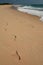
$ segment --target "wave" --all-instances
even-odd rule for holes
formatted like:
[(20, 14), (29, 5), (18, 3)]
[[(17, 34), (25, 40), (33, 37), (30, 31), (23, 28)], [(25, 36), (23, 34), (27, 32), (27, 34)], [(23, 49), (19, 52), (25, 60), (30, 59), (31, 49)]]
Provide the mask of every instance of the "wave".
[(39, 16), (41, 21), (43, 21), (43, 6), (42, 8), (38, 7), (28, 6), (21, 6), (17, 8), (17, 10), (25, 13), (37, 16)]
[(17, 7), (16, 8), (17, 10), (21, 12), (22, 12), (33, 15), (40, 17), (40, 20), (43, 21), (43, 7), (38, 7), (28, 6), (18, 5), (20, 6), (16, 5), (13, 5), (13, 8)]
[(42, 8), (40, 7), (38, 7), (28, 6), (20, 6), (20, 8), (28, 9), (33, 10), (43, 11), (43, 6)]

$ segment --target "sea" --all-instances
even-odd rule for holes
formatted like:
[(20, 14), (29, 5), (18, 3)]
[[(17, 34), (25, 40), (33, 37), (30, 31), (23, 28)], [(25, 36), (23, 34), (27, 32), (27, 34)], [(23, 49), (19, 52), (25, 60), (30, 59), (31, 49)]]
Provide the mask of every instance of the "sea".
[[(39, 20), (43, 22), (43, 4), (32, 4), (30, 5), (21, 5), (17, 6), (17, 10), (21, 12), (22, 12), (33, 15), (33, 16), (37, 16), (41, 19)], [(14, 9), (15, 7), (15, 5), (11, 5), (13, 6)]]
[[(30, 2), (31, 1), (27, 0), (30, 1), (28, 2), (25, 0), (23, 0), (23, 3), (22, 0), (17, 1), (19, 0), (14, 1), (16, 0), (2, 0), (4, 1), (0, 0), (0, 3), (11, 3), (13, 7), (13, 9), (15, 9), (15, 5), (17, 5), (16, 9), (21, 12), (22, 12), (36, 16), (40, 17), (40, 20), (43, 21), (43, 2), (42, 4), (40, 3), (35, 3), (35, 4)], [(20, 2), (19, 3), (19, 1), (20, 1)], [(19, 6), (18, 7), (18, 5), (19, 5)]]

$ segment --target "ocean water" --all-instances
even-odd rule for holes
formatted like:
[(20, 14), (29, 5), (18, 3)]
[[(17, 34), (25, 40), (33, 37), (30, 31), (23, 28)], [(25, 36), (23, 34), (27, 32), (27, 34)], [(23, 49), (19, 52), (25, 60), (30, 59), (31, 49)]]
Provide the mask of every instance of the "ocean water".
[(12, 5), (13, 7), (11, 8), (16, 9), (21, 12), (23, 12), (29, 14), (40, 17), (40, 19), (43, 23), (43, 4), (36, 4), (26, 5), (28, 4), (25, 5), (21, 4), (23, 5), (19, 4), (15, 5), (14, 4)]
[[(0, 0), (0, 3), (12, 3), (13, 8), (17, 9), (19, 11), (29, 14), (36, 16), (39, 16), (41, 21), (43, 21), (43, 4), (40, 4), (43, 2), (42, 0), (41, 3), (34, 3), (30, 0)], [(15, 5), (19, 5), (19, 6), (15, 8), (14, 4)], [(37, 1), (38, 0), (36, 0), (36, 1)]]
[(39, 6), (35, 5), (36, 6), (28, 5), (30, 6), (26, 5), (22, 5), (22, 6), (17, 7), (17, 10), (21, 12), (23, 12), (29, 14), (40, 17), (40, 20), (43, 21), (43, 6)]

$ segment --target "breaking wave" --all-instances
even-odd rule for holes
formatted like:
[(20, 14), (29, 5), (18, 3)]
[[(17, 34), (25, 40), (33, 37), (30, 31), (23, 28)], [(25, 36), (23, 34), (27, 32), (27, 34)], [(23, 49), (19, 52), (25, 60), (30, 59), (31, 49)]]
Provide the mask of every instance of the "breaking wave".
[(41, 21), (43, 21), (43, 7), (39, 7), (27, 6), (21, 6), (23, 5), (19, 6), (18, 5), (17, 10), (28, 14), (29, 14), (37, 16), (39, 16)]

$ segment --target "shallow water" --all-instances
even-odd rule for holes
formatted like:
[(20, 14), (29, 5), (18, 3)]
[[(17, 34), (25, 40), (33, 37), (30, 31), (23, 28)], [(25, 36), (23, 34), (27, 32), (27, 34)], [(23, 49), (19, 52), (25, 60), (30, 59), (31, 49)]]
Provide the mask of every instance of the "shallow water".
[(23, 7), (19, 7), (16, 9), (22, 12), (26, 12), (25, 13), (37, 16), (41, 17), (40, 21), (42, 19), (43, 22), (43, 7), (39, 7), (27, 6), (21, 6)]

